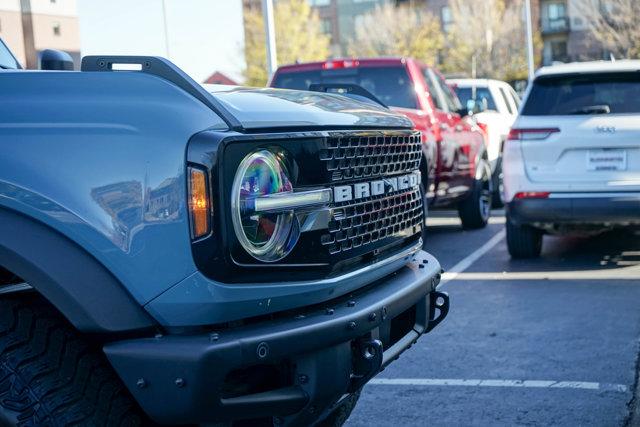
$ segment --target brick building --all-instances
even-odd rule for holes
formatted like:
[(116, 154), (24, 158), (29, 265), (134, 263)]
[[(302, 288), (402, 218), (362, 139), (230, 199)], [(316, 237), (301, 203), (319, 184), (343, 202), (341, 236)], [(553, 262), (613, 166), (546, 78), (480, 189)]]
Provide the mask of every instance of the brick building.
[(74, 60), (77, 69), (80, 63), (80, 42), (76, 0), (0, 0), (0, 36), (16, 56), (19, 62), (27, 68), (38, 68), (38, 54), (43, 50), (49, 48), (62, 50), (68, 52)]

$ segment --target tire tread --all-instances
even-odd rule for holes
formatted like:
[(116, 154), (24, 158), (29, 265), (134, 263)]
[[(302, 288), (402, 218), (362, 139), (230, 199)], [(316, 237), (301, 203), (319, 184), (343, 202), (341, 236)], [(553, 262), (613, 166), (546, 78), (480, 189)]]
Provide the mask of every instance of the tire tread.
[(20, 426), (44, 425), (55, 426), (83, 425), (98, 426), (123, 425), (142, 425), (142, 419), (139, 409), (119, 379), (112, 370), (103, 354), (80, 336), (53, 307), (36, 294), (15, 294), (0, 299), (0, 407), (1, 419)]

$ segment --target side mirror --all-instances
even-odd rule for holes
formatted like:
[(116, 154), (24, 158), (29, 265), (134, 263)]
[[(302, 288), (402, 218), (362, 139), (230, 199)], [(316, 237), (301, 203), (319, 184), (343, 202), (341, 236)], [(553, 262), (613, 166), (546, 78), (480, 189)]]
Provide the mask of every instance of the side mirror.
[(49, 49), (45, 49), (40, 53), (39, 58), (40, 70), (50, 70), (71, 71), (74, 69), (74, 65), (73, 60), (69, 54), (65, 52), (57, 50)]

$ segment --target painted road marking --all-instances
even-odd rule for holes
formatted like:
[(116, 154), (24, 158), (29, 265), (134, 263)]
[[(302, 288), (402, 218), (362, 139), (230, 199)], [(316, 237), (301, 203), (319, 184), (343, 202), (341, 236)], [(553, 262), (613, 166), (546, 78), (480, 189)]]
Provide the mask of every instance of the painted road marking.
[(368, 383), (372, 385), (417, 386), (444, 386), (467, 387), (496, 387), (519, 388), (546, 388), (575, 389), (601, 391), (608, 391), (624, 393), (628, 390), (627, 385), (592, 382), (570, 381), (532, 380), (505, 380), (483, 379), (442, 379), (420, 378), (374, 378)]
[(440, 286), (443, 286), (445, 283), (455, 279), (458, 275), (470, 267), (475, 262), (488, 252), (505, 238), (506, 232), (504, 229), (495, 234), (492, 238), (479, 248), (456, 264), (442, 275), (442, 282)]
[(583, 281), (588, 280), (631, 280), (640, 283), (640, 266), (635, 265), (631, 267), (617, 268), (612, 269), (563, 271), (552, 271), (510, 272), (506, 271), (500, 272), (478, 272), (460, 273), (455, 276), (456, 280), (477, 281), (501, 281), (524, 280), (579, 280)]
[[(427, 227), (448, 226), (460, 226), (462, 221), (457, 217), (433, 217), (429, 216), (427, 219)], [(506, 216), (491, 216), (488, 221), (488, 224), (493, 225), (501, 225), (506, 223)]]

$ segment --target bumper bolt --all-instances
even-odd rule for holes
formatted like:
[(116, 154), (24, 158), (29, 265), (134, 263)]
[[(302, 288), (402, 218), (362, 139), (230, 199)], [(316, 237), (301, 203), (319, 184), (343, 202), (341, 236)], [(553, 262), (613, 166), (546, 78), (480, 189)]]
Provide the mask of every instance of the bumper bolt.
[(334, 313), (334, 309), (332, 308), (328, 308), (325, 310), (325, 314), (328, 315), (333, 315)]
[(147, 384), (144, 378), (139, 378), (136, 383), (137, 387), (140, 388), (144, 388), (148, 385)]
[(210, 341), (215, 342), (213, 341), (218, 341), (219, 339), (219, 334), (217, 333), (211, 333), (210, 336)]
[(314, 414), (316, 412), (316, 408), (315, 406), (311, 406), (310, 408), (309, 406), (309, 413)]
[(377, 316), (378, 315), (374, 312), (373, 312), (369, 314), (368, 319), (370, 322), (374, 322), (376, 320)]
[(275, 425), (279, 425), (283, 424), (284, 421), (283, 420), (281, 417), (274, 417), (273, 420), (273, 424)]
[(354, 307), (356, 304), (357, 303), (353, 300), (349, 300), (351, 301), (348, 301), (347, 306), (350, 307)]
[(349, 330), (353, 330), (357, 328), (356, 327), (357, 325), (355, 321), (350, 321), (352, 322), (349, 322), (347, 326)]
[(186, 384), (185, 380), (182, 378), (176, 378), (175, 381), (175, 385), (180, 388), (184, 387)]
[(259, 359), (263, 359), (267, 357), (269, 352), (269, 347), (267, 343), (265, 342), (261, 342), (257, 347), (256, 352)]
[(308, 383), (309, 379), (310, 378), (306, 375), (302, 374), (298, 376), (298, 379), (299, 383), (304, 384)]
[(388, 314), (387, 307), (385, 306), (383, 306), (382, 311), (382, 320), (386, 320)]

